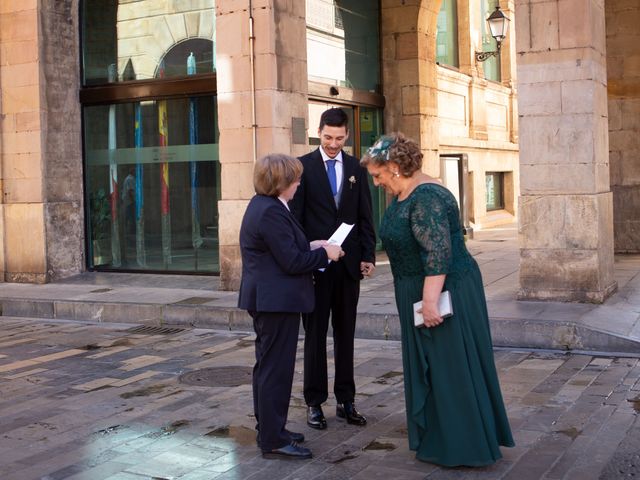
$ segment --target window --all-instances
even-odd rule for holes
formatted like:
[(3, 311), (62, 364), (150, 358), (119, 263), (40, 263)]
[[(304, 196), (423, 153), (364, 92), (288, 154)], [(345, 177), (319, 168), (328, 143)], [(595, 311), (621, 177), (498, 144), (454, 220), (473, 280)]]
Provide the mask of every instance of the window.
[(504, 172), (486, 172), (486, 210), (489, 211), (504, 209)]
[(347, 0), (306, 0), (307, 42), (307, 64), (309, 80), (339, 86), (381, 93), (380, 77), (379, 28), (379, 1)]
[[(490, 30), (486, 20), (498, 5), (498, 0), (481, 0), (481, 16), (482, 26), (481, 30), (482, 34), (482, 51), (496, 51), (496, 40), (491, 36)], [(486, 79), (498, 82), (501, 82), (501, 69), (500, 56), (493, 56), (482, 63), (484, 74)]]
[[(161, 73), (166, 77), (184, 76), (188, 74), (188, 62), (192, 65), (194, 73), (201, 74), (215, 72), (215, 25), (214, 0), (202, 1), (197, 4), (210, 4), (208, 8), (195, 9), (189, 6), (192, 2), (176, 2), (170, 13), (162, 14), (169, 9), (159, 0), (142, 2), (98, 0), (89, 1), (84, 0), (82, 12), (82, 43), (83, 85), (87, 86), (115, 82), (159, 78)], [(173, 58), (164, 58), (169, 50), (173, 50)]]
[(220, 190), (216, 101), (214, 0), (174, 2), (169, 14), (163, 1), (94, 0), (82, 2), (82, 88), (80, 94), (83, 111), (83, 130), (88, 259), (89, 268), (107, 270), (219, 273), (217, 220), (217, 202)]
[(436, 60), (439, 64), (459, 67), (458, 44), (458, 25), (456, 0), (442, 0), (441, 7), (437, 20), (436, 49)]

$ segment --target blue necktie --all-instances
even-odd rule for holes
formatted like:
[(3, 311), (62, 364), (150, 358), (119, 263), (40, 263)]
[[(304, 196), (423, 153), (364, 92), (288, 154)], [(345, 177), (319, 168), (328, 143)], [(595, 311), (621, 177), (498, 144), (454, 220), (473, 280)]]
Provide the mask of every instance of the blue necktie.
[(335, 165), (336, 161), (335, 159), (331, 160), (326, 160), (328, 177), (332, 192), (334, 198), (337, 194), (337, 183)]

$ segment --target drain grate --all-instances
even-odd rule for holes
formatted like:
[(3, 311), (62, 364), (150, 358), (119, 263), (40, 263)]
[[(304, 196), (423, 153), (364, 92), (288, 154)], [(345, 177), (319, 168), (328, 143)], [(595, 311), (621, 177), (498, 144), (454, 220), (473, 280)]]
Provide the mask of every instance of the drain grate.
[(180, 383), (188, 385), (215, 387), (233, 387), (252, 383), (252, 368), (240, 366), (224, 366), (222, 367), (216, 367), (206, 368), (182, 374), (178, 379)]
[(130, 328), (124, 331), (128, 333), (151, 335), (167, 335), (180, 333), (186, 330), (182, 328), (176, 328), (153, 326), (148, 326), (144, 325)]

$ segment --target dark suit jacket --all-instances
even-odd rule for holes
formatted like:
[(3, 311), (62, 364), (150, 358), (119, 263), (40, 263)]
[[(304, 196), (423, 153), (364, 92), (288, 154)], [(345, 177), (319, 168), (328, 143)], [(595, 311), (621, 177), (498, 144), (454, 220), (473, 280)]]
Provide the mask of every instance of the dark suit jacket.
[(327, 252), (322, 248), (312, 251), (300, 224), (281, 202), (276, 198), (256, 194), (250, 202), (244, 215), (240, 231), (240, 243), (242, 259), (242, 276), (238, 304), (239, 308), (261, 312), (311, 312), (314, 307), (314, 292), (311, 272), (316, 269), (326, 267), (328, 263)]
[[(345, 255), (341, 260), (352, 278), (357, 279), (363, 278), (360, 272), (360, 261), (375, 263), (375, 234), (372, 217), (371, 197), (366, 169), (360, 166), (358, 159), (343, 152), (343, 182), (339, 206), (336, 208), (325, 167), (320, 150), (316, 150), (300, 158), (304, 168), (301, 183), (289, 205), (292, 211), (304, 228), (308, 240), (327, 239), (331, 236), (341, 223), (354, 224), (354, 227), (342, 245)], [(348, 181), (352, 176), (355, 182)]]

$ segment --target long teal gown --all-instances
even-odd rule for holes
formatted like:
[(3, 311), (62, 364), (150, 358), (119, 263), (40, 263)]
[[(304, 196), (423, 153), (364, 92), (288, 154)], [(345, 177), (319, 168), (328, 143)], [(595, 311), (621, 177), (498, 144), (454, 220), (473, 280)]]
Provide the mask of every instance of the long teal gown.
[[(502, 397), (494, 361), (486, 302), (480, 271), (476, 262), (465, 247), (456, 200), (446, 188), (437, 183), (420, 184), (404, 201), (393, 200), (385, 213), (380, 230), (380, 236), (389, 258), (394, 279), (395, 294), (401, 325), (403, 367), (409, 446), (419, 460), (446, 466), (480, 466), (492, 464), (501, 457), (499, 446), (514, 446), (513, 440)], [(451, 293), (454, 314), (436, 328), (415, 328), (413, 321), (413, 303), (421, 300), (425, 276), (446, 274), (444, 288)]]

